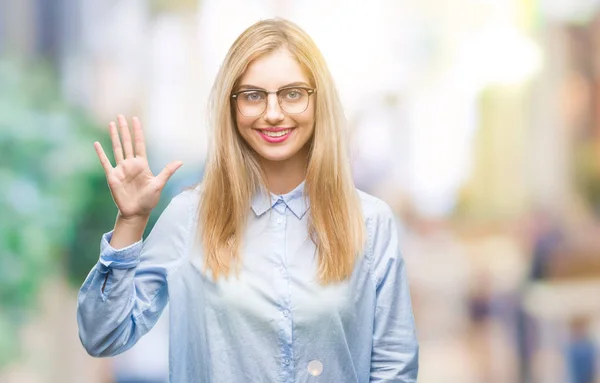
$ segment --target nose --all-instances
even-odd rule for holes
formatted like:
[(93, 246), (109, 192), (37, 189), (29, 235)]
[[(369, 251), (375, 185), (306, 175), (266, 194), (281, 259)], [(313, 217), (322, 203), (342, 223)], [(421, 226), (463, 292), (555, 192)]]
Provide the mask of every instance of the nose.
[(267, 109), (264, 117), (266, 121), (271, 124), (275, 124), (283, 120), (285, 116), (281, 107), (279, 103), (278, 96), (274, 94), (269, 94), (267, 101)]

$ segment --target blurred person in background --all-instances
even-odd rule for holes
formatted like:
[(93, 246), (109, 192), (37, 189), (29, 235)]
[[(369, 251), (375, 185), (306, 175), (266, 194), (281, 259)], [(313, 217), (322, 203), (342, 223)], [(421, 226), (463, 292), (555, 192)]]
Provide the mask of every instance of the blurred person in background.
[(270, 381), (303, 382), (317, 377), (326, 382), (417, 382), (418, 346), (404, 262), (400, 252), (394, 214), (386, 203), (354, 188), (343, 135), (344, 120), (339, 98), (322, 55), (310, 37), (296, 25), (280, 18), (257, 22), (241, 34), (230, 49), (214, 83), (210, 105), (214, 138), (203, 182), (173, 198), (144, 242), (141, 238), (150, 213), (156, 205), (163, 187), (182, 163), (172, 162), (156, 177), (149, 170), (142, 127), (137, 117), (133, 119), (133, 138), (123, 115), (109, 126), (116, 166), (112, 166), (100, 144), (94, 144), (119, 213), (113, 230), (102, 237), (100, 258), (80, 289), (77, 314), (80, 338), (90, 356), (112, 356), (129, 349), (155, 325), (166, 304), (170, 302), (170, 380), (176, 382), (243, 382)]

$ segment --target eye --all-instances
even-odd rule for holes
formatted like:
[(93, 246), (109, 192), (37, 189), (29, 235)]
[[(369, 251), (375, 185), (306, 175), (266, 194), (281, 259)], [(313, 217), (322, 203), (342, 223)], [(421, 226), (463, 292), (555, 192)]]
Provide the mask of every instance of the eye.
[(258, 102), (264, 99), (264, 96), (262, 92), (256, 91), (250, 91), (242, 93), (242, 97), (244, 101), (251, 102)]
[(290, 89), (285, 89), (282, 93), (282, 98), (286, 100), (292, 101), (296, 101), (301, 99), (305, 96), (306, 92), (304, 89), (297, 88), (294, 88)]

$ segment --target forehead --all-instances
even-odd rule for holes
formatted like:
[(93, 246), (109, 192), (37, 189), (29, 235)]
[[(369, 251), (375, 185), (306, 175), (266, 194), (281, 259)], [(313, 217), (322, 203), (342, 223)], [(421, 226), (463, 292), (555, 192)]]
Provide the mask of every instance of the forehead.
[(300, 82), (310, 83), (308, 76), (305, 74), (302, 68), (291, 53), (285, 47), (277, 50), (253, 60), (242, 75), (239, 82), (240, 86), (247, 85), (252, 85), (267, 89), (276, 89), (291, 83)]

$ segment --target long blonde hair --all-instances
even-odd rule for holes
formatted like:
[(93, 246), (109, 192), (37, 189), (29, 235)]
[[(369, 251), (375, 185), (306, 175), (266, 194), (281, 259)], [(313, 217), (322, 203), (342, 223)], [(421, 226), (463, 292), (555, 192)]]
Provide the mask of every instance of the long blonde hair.
[(241, 240), (252, 198), (261, 187), (268, 190), (257, 156), (248, 146), (238, 132), (230, 95), (251, 61), (281, 48), (289, 50), (310, 77), (317, 92), (313, 99), (316, 103), (314, 135), (309, 142), (310, 148), (304, 193), (310, 202), (308, 229), (311, 240), (315, 243), (319, 257), (318, 278), (322, 285), (345, 280), (352, 274), (356, 258), (363, 250), (365, 241), (365, 227), (359, 198), (352, 179), (344, 136), (345, 120), (337, 91), (323, 57), (313, 41), (305, 32), (292, 22), (278, 18), (259, 21), (244, 31), (231, 46), (218, 73), (212, 89), (209, 106), (210, 122), (214, 130), (202, 188), (198, 219), (198, 235), (204, 249), (205, 269), (210, 269), (215, 279), (227, 275), (239, 265)]

